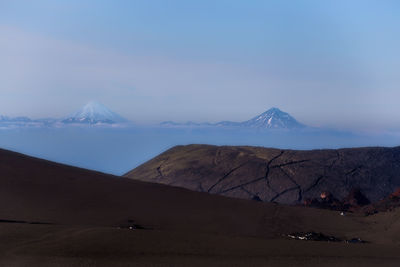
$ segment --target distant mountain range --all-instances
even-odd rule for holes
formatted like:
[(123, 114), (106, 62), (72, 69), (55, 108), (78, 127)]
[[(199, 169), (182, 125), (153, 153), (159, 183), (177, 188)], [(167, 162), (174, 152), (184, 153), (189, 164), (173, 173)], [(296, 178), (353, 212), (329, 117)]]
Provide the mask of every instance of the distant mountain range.
[(13, 118), (5, 116), (0, 115), (0, 122), (13, 122), (11, 121), (18, 122), (31, 122), (32, 120), (30, 118), (26, 117), (13, 117)]
[(223, 121), (214, 124), (210, 123), (196, 123), (191, 121), (184, 123), (178, 123), (170, 121), (162, 122), (161, 125), (164, 126), (206, 126), (229, 127), (240, 127), (251, 128), (274, 129), (298, 129), (306, 127), (306, 126), (300, 123), (293, 117), (289, 114), (280, 110), (280, 109), (274, 107), (259, 115), (249, 120), (241, 122)]
[(65, 118), (61, 119), (50, 118), (36, 119), (31, 119), (27, 117), (14, 117), (0, 116), (0, 126), (47, 126), (69, 124), (82, 124), (95, 125), (102, 124), (100, 125), (108, 124), (125, 123), (130, 122), (118, 114), (112, 111), (102, 104), (93, 101), (88, 103), (76, 112)]
[[(31, 119), (28, 117), (14, 117), (0, 116), (0, 127), (17, 127), (30, 126), (34, 127), (47, 126), (74, 125), (110, 125), (115, 124), (128, 123), (129, 121), (100, 103), (92, 101), (88, 103), (79, 110), (66, 117), (59, 119), (52, 118), (36, 119)], [(223, 121), (216, 123), (199, 123), (190, 121), (183, 123), (179, 123), (171, 121), (166, 121), (159, 124), (163, 127), (224, 127), (226, 128), (237, 127), (253, 129), (299, 129), (307, 127), (300, 123), (288, 113), (282, 111), (278, 108), (271, 108), (265, 112), (249, 120), (241, 122)]]

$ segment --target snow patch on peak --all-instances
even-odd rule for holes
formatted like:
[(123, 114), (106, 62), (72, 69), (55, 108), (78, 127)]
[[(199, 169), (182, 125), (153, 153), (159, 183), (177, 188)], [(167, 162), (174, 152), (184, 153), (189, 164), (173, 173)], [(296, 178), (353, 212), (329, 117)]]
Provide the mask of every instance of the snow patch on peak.
[(190, 122), (186, 123), (164, 122), (160, 124), (163, 126), (178, 126), (182, 127), (189, 126), (205, 126), (228, 127), (226, 128), (235, 127), (251, 128), (270, 129), (294, 129), (305, 128), (306, 126), (298, 122), (292, 116), (287, 113), (280, 110), (279, 108), (274, 107), (261, 114), (249, 120), (243, 122), (223, 121), (214, 124), (208, 123), (196, 123)]
[(274, 128), (276, 129), (281, 128), (288, 129), (299, 128), (303, 128), (304, 126), (287, 113), (280, 110), (279, 108), (273, 107), (265, 112), (247, 121), (241, 123), (242, 125), (247, 127), (262, 128)]
[(65, 123), (85, 123), (89, 124), (106, 123), (112, 124), (113, 123), (119, 123), (128, 122), (123, 117), (112, 111), (102, 104), (94, 101), (91, 101), (78, 111), (72, 114), (67, 118), (62, 121)]

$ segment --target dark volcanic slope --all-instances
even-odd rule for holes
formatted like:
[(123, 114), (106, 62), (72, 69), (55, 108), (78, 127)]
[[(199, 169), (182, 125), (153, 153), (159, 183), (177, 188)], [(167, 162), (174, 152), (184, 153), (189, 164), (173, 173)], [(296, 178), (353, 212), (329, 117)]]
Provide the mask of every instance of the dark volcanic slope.
[[(302, 230), (304, 225), (308, 229), (313, 228), (334, 232), (337, 226), (330, 222), (338, 214), (325, 211), (295, 207), (288, 207), (229, 198), (191, 191), (181, 188), (143, 182), (125, 178), (121, 178), (32, 158), (16, 153), (0, 150), (0, 220), (12, 220), (34, 222), (41, 222), (66, 225), (82, 225), (117, 226), (130, 220), (147, 228), (186, 231), (198, 231), (202, 232), (267, 237), (279, 236), (283, 233)], [(311, 214), (322, 217), (318, 223), (313, 220)], [(359, 224), (350, 224), (350, 228), (356, 226)], [(338, 218), (344, 222), (348, 220)]]
[[(338, 212), (302, 207), (294, 207), (236, 199), (190, 191), (186, 189), (131, 180), (75, 168), (29, 157), (0, 149), (0, 252), (0, 266), (195, 266), (322, 266), (373, 266), (398, 266), (400, 259), (398, 252), (400, 236), (399, 232), (400, 212), (396, 211), (365, 217), (354, 215), (340, 216)], [(313, 231), (335, 236), (341, 239), (359, 237), (372, 243), (366, 244), (352, 244), (290, 240), (281, 236), (287, 233)], [(130, 230), (125, 228), (133, 221), (147, 230)]]
[(308, 198), (318, 197), (323, 191), (330, 191), (337, 199), (344, 199), (353, 188), (359, 189), (373, 202), (385, 197), (400, 187), (400, 147), (392, 148), (359, 148), (349, 149), (304, 151), (284, 150), (256, 147), (238, 147), (199, 145), (187, 145), (174, 147), (146, 163), (138, 167), (124, 176), (144, 181), (148, 181), (183, 187), (194, 190), (233, 197), (266, 201), (274, 201), (287, 204), (298, 203)]

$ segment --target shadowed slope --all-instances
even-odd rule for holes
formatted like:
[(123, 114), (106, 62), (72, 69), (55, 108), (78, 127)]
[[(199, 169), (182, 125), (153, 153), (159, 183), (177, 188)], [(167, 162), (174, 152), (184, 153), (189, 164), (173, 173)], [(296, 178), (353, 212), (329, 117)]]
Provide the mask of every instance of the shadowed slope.
[[(180, 188), (131, 180), (126, 178), (121, 178), (49, 162), (6, 151), (0, 150), (0, 219), (46, 222), (60, 224), (115, 226), (122, 222), (130, 220), (149, 228), (158, 229), (182, 230), (269, 237), (276, 236), (287, 232), (305, 230), (304, 228), (334, 232), (342, 222), (341, 230), (350, 231), (357, 228), (358, 224), (344, 218), (338, 218), (339, 222), (332, 224), (330, 220), (338, 215), (327, 211), (281, 206), (265, 203), (258, 203), (195, 192)], [(323, 218), (317, 224), (313, 219), (313, 215)]]
[[(400, 259), (398, 255), (399, 226), (399, 211), (369, 217), (341, 216), (336, 212), (311, 208), (295, 207), (236, 199), (190, 191), (185, 189), (131, 180), (58, 164), (7, 151), (0, 150), (0, 234), (2, 241), (0, 245), (0, 265), (7, 266), (185, 266), (272, 266), (320, 266), (322, 261), (325, 266), (373, 266), (379, 264), (396, 267)], [(314, 231), (343, 238), (359, 237), (373, 243), (354, 245), (288, 240), (284, 238), (284, 233)], [(149, 230), (131, 230), (119, 227), (131, 222)], [(29, 224), (36, 221), (43, 224)]]
[(274, 201), (287, 204), (300, 203), (309, 198), (319, 197), (321, 192), (328, 191), (338, 198), (343, 200), (353, 188), (360, 189), (371, 201), (375, 202), (393, 192), (400, 184), (400, 147), (392, 148), (363, 148), (328, 150), (317, 150), (305, 151), (285, 150), (257, 147), (239, 147), (199, 145), (190, 145), (174, 147), (128, 173), (124, 176), (136, 179), (183, 187), (194, 190), (233, 197), (266, 201)]

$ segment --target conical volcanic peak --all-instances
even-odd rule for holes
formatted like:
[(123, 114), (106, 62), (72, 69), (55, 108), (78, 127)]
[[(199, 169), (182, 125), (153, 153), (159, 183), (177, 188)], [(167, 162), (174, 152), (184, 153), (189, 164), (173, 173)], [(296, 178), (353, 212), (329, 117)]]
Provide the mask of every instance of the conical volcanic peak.
[(209, 127), (213, 126), (220, 127), (225, 127), (229, 128), (234, 127), (249, 128), (272, 129), (296, 129), (305, 128), (306, 126), (300, 123), (294, 118), (289, 114), (280, 110), (279, 108), (273, 107), (265, 112), (249, 120), (241, 122), (229, 121), (222, 121), (215, 123), (192, 123), (194, 122), (186, 123), (178, 123), (170, 121), (161, 123), (162, 126), (178, 126), (182, 127), (189, 126), (197, 126), (202, 127), (206, 126)]
[(300, 123), (289, 114), (282, 111), (278, 108), (273, 107), (265, 112), (249, 120), (242, 123), (243, 126), (258, 128), (267, 128), (276, 129), (281, 128), (286, 129), (301, 128), (306, 127)]
[(127, 120), (118, 114), (112, 111), (102, 104), (97, 102), (91, 101), (78, 111), (74, 113), (69, 117), (62, 121), (65, 123), (85, 123), (89, 124), (106, 123), (120, 123), (127, 122)]

